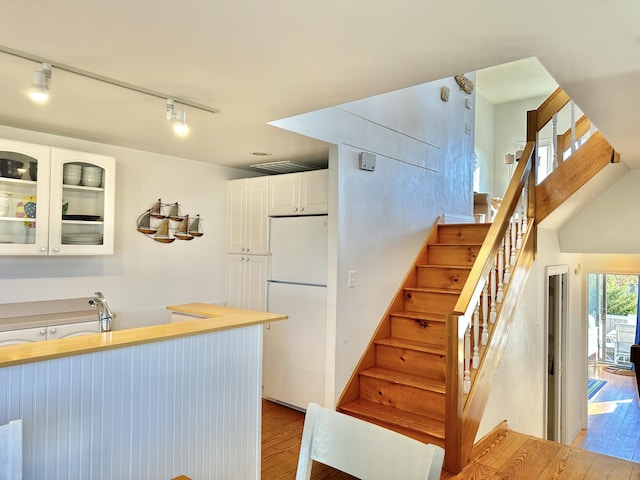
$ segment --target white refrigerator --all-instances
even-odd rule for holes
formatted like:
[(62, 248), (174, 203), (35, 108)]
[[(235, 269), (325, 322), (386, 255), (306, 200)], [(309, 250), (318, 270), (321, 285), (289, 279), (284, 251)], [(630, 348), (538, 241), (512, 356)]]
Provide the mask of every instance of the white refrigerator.
[(272, 217), (270, 221), (270, 239), (269, 244), (270, 266), (267, 287), (267, 311), (289, 315), (289, 319), (268, 324), (264, 331), (263, 397), (300, 409), (305, 409), (310, 401), (324, 405), (325, 376), (327, 248), (327, 215), (318, 216)]

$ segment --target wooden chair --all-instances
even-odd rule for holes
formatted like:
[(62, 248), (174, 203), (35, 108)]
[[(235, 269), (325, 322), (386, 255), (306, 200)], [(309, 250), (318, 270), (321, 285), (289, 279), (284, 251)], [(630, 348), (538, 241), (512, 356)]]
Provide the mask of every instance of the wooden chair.
[(0, 426), (0, 479), (13, 480), (18, 480), (22, 479), (22, 420), (18, 419), (10, 422), (8, 424)]
[(296, 476), (296, 480), (309, 480), (314, 460), (342, 471), (363, 480), (386, 480), (394, 478), (406, 480), (436, 480), (440, 478), (444, 455), (444, 450), (438, 446), (426, 444), (384, 428), (331, 410), (325, 409), (314, 403), (309, 403), (306, 413)]

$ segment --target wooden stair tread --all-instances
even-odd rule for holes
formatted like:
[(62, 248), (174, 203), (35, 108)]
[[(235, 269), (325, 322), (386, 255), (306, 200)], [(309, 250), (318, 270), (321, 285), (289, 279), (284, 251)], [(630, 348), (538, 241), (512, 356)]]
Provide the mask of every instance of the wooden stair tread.
[(445, 393), (445, 387), (444, 382), (423, 376), (382, 367), (372, 367), (360, 372), (360, 375), (378, 379), (393, 383), (405, 385), (411, 387), (443, 394)]
[(444, 440), (445, 435), (444, 426), (444, 422), (426, 416), (408, 412), (391, 407), (382, 405), (366, 400), (357, 399), (340, 407), (340, 411), (347, 413), (360, 418), (367, 418), (378, 421), (372, 423), (377, 423), (381, 422), (390, 425), (396, 425), (411, 430), (432, 436), (439, 439)]
[(436, 322), (446, 323), (446, 315), (437, 313), (432, 313), (416, 311), (402, 310), (404, 311), (393, 312), (389, 314), (393, 316), (406, 318), (416, 320), (423, 320), (427, 321)]
[(420, 264), (415, 266), (418, 268), (433, 269), (448, 269), (471, 270), (471, 266), (461, 265), (457, 265), (453, 264), (449, 265), (443, 264)]
[(466, 247), (464, 248), (473, 247), (478, 247), (478, 248), (482, 246), (482, 243), (445, 243), (437, 242), (439, 243), (434, 243), (429, 245), (429, 248), (438, 247)]
[(421, 352), (437, 354), (438, 355), (446, 355), (446, 351), (443, 347), (413, 340), (390, 337), (385, 338), (374, 341), (376, 344), (389, 346), (393, 347), (409, 349)]
[(422, 287), (415, 286), (411, 287), (404, 287), (404, 291), (408, 291), (416, 292), (433, 293), (451, 295), (459, 295), (461, 289), (446, 289), (440, 288)]

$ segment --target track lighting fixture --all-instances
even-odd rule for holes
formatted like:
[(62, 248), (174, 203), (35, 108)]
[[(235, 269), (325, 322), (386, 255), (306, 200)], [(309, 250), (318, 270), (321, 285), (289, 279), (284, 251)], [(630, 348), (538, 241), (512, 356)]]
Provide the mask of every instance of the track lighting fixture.
[(188, 126), (186, 122), (186, 111), (182, 109), (174, 109), (174, 99), (166, 99), (166, 119), (172, 122), (172, 127), (175, 134), (182, 136), (188, 134)]
[(35, 71), (33, 77), (33, 82), (29, 91), (29, 96), (35, 103), (44, 103), (48, 98), (51, 81), (52, 67), (49, 63), (42, 63), (41, 70)]
[(0, 53), (12, 56), (41, 64), (41, 69), (34, 72), (32, 84), (29, 91), (29, 96), (34, 102), (43, 103), (48, 99), (51, 84), (52, 68), (107, 84), (160, 99), (166, 100), (166, 119), (171, 122), (174, 132), (179, 135), (186, 135), (189, 129), (186, 120), (186, 110), (173, 108), (175, 103), (194, 109), (213, 114), (219, 113), (218, 109), (183, 98), (172, 97), (168, 99), (168, 94), (100, 75), (65, 64), (0, 45)]

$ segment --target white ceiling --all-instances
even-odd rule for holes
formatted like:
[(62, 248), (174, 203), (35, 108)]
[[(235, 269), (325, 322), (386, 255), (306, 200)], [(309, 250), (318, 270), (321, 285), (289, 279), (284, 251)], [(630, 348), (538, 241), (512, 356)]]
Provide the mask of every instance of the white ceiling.
[[(419, 0), (386, 1), (382, 0), (194, 0), (182, 3), (166, 0), (44, 0), (23, 1), (1, 0), (0, 45), (91, 72), (219, 109), (217, 115), (185, 107), (191, 131), (187, 138), (174, 137), (164, 117), (164, 101), (54, 69), (51, 98), (45, 107), (32, 104), (25, 95), (38, 64), (0, 53), (0, 123), (224, 165), (246, 167), (252, 163), (290, 159), (310, 161), (327, 158), (327, 144), (278, 129), (267, 122), (446, 77), (534, 56), (600, 129), (630, 167), (640, 166), (640, 114), (640, 81), (640, 2), (625, 0), (542, 0), (524, 10), (522, 3), (509, 0), (440, 2)], [(272, 152), (268, 157), (252, 157), (254, 151)], [(503, 86), (500, 93), (521, 94)]]

